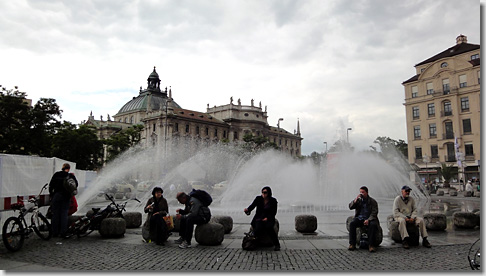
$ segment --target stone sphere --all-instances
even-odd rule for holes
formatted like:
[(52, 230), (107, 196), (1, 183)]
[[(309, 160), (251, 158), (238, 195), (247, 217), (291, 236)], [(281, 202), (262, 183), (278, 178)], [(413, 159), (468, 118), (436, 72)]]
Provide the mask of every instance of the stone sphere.
[(438, 196), (443, 196), (444, 195), (444, 191), (442, 190), (438, 190), (436, 194)]
[(453, 217), (454, 225), (459, 228), (470, 229), (471, 229), (477, 226), (479, 222), (479, 217), (475, 213), (469, 212), (454, 212)]
[(126, 228), (126, 223), (124, 219), (122, 218), (106, 218), (101, 221), (101, 223), (99, 231), (100, 235), (105, 238), (117, 238), (121, 237), (125, 234)]
[(295, 218), (295, 230), (301, 233), (312, 233), (316, 231), (317, 227), (317, 217), (313, 215), (297, 215)]
[(142, 214), (139, 212), (126, 212), (122, 214), (126, 222), (126, 228), (137, 228), (141, 226), (142, 222)]
[(471, 197), (472, 196), (472, 192), (470, 191), (464, 191), (464, 197)]
[(442, 214), (434, 213), (429, 213), (424, 215), (424, 220), (426, 227), (428, 230), (432, 230), (441, 231), (446, 229), (447, 227), (447, 220), (446, 215)]
[[(375, 237), (375, 245), (377, 246), (381, 244), (383, 240), (383, 231), (381, 225), (378, 224), (378, 230)], [(356, 232), (356, 239), (358, 246), (361, 238), (362, 229), (361, 227), (357, 227)], [(352, 221), (354, 218), (354, 216), (349, 216), (346, 221), (346, 226), (348, 233), (350, 230), (349, 226)], [(393, 219), (393, 216), (389, 216), (389, 218)]]
[(225, 234), (229, 234), (232, 231), (233, 227), (233, 221), (232, 217), (228, 216), (212, 216), (210, 222), (214, 223), (218, 223), (222, 225), (223, 225)]
[(449, 193), (450, 196), (457, 196), (458, 194), (457, 190), (450, 190)]
[(196, 226), (195, 233), (195, 241), (202, 245), (207, 245), (211, 246), (215, 245), (219, 245), (223, 242), (224, 238), (224, 228), (222, 224), (218, 223), (214, 223), (210, 222), (210, 223), (203, 224)]

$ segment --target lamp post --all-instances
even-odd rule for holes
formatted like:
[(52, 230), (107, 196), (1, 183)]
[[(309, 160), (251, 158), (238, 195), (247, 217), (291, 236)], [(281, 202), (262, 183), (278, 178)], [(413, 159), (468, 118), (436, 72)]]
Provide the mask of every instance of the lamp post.
[(351, 128), (347, 128), (347, 142), (349, 145), (349, 131), (353, 129)]
[(324, 143), (326, 147), (325, 152), (327, 155), (327, 142), (322, 142)]
[(424, 155), (423, 158), (424, 164), (425, 162), (426, 170), (426, 175), (425, 182), (426, 182), (428, 186), (429, 184), (429, 177), (428, 168), (427, 166), (430, 161), (430, 156), (426, 155)]
[(283, 118), (279, 118), (278, 121), (277, 125), (278, 131), (277, 130), (278, 134), (278, 138), (277, 140), (279, 148), (280, 148), (281, 145), (280, 140), (280, 134), (279, 136), (280, 130), (280, 121), (281, 121), (285, 120)]

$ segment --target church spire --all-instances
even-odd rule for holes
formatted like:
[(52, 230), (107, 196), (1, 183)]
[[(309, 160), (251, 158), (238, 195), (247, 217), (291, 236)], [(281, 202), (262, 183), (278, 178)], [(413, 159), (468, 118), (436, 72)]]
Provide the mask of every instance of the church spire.
[(300, 122), (298, 117), (297, 126), (297, 133), (296, 133), (300, 138), (301, 133), (300, 132)]

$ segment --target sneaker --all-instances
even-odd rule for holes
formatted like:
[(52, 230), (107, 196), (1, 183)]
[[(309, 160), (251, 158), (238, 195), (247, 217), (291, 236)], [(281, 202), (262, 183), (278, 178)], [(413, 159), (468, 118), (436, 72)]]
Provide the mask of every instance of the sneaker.
[(356, 246), (352, 244), (350, 246), (349, 244), (348, 250), (353, 251), (356, 249)]
[(146, 243), (151, 243), (151, 239), (146, 239), (142, 238), (142, 241)]
[(423, 240), (422, 245), (427, 248), (431, 248), (431, 244), (428, 242), (427, 238), (423, 238)]
[(370, 245), (369, 248), (369, 252), (376, 252), (376, 248), (375, 247)]
[(191, 244), (187, 243), (188, 242), (184, 240), (179, 246), (179, 248), (183, 249), (190, 248), (191, 248)]
[(409, 239), (405, 238), (402, 243), (402, 247), (405, 249), (409, 249), (410, 248), (409, 245), (408, 240)]
[(181, 237), (178, 238), (178, 239), (174, 241), (176, 244), (183, 244), (181, 243), (185, 240)]

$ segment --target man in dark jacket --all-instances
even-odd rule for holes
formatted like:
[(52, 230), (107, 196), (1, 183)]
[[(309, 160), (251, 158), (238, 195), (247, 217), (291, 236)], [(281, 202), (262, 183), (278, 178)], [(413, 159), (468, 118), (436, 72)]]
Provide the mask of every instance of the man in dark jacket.
[(71, 199), (72, 195), (64, 188), (64, 180), (68, 177), (74, 179), (76, 183), (76, 187), (78, 186), (78, 182), (73, 173), (69, 173), (70, 169), (70, 165), (68, 163), (64, 163), (61, 170), (57, 172), (53, 175), (49, 184), (49, 190), (51, 201), (51, 205), (52, 217), (51, 221), (53, 238), (59, 236), (64, 237), (66, 234), (68, 226), (68, 213)]
[(355, 216), (349, 226), (349, 250), (355, 250), (357, 241), (356, 240), (356, 227), (367, 226), (368, 228), (369, 252), (376, 252), (376, 245), (374, 244), (376, 239), (376, 235), (378, 231), (379, 220), (378, 219), (378, 205), (376, 201), (368, 195), (368, 189), (365, 185), (360, 188), (360, 194), (353, 200), (349, 204), (349, 210), (355, 209)]
[(180, 219), (180, 226), (179, 239), (174, 242), (179, 243), (179, 248), (190, 248), (195, 223), (197, 225), (208, 223), (211, 217), (210, 209), (206, 206), (204, 206), (200, 200), (183, 192), (179, 192), (176, 197), (180, 203), (185, 205), (185, 209), (179, 209), (175, 211), (179, 214), (176, 215), (177, 219)]

